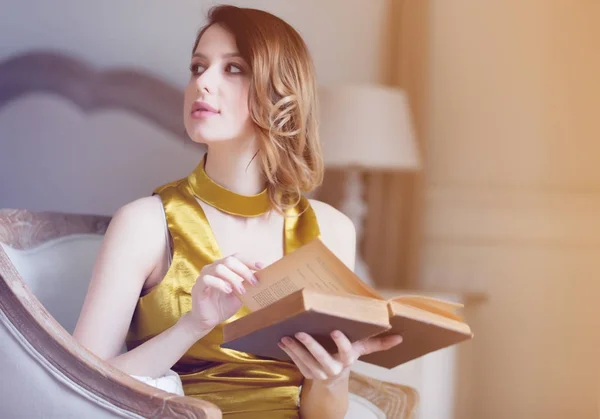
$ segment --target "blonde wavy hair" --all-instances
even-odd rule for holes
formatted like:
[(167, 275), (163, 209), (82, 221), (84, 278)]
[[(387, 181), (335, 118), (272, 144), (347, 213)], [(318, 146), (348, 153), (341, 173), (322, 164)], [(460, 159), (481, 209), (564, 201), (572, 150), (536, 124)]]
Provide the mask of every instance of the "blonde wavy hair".
[(303, 193), (312, 191), (322, 183), (324, 170), (318, 127), (318, 105), (317, 86), (313, 61), (303, 40), (296, 30), (280, 18), (261, 10), (223, 5), (212, 8), (208, 14), (208, 24), (201, 29), (194, 44), (193, 52), (207, 28), (217, 23), (233, 34), (239, 51), (251, 69), (251, 78), (248, 104), (250, 115), (259, 133), (260, 157), (262, 170), (268, 182), (267, 188), (274, 207), (282, 213), (298, 204)]

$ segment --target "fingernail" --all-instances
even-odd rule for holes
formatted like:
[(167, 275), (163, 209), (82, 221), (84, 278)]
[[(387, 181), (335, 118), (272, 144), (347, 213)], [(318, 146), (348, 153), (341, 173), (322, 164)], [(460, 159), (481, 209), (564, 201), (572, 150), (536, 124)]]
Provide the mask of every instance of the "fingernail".
[(226, 284), (225, 289), (226, 293), (231, 293), (233, 290), (231, 286), (227, 285)]
[(258, 283), (258, 278), (254, 275), (252, 275), (251, 280), (252, 281), (250, 281), (252, 285), (257, 285)]
[(301, 332), (300, 333), (296, 333), (295, 336), (298, 339), (302, 341), (304, 341), (307, 337), (307, 335)]
[(278, 345), (282, 350), (285, 346), (285, 345), (281, 340), (279, 343), (278, 341)]
[(265, 267), (264, 263), (260, 262), (255, 262), (255, 265), (257, 269), (261, 269)]
[(245, 294), (246, 292), (245, 288), (242, 286), (241, 285), (238, 289), (238, 292), (241, 294)]
[(284, 345), (290, 344), (292, 342), (291, 338), (287, 337), (283, 337), (285, 338), (281, 338), (283, 339), (281, 340)]
[(340, 331), (333, 331), (332, 333), (332, 337), (336, 338), (340, 338), (342, 334), (341, 333)]

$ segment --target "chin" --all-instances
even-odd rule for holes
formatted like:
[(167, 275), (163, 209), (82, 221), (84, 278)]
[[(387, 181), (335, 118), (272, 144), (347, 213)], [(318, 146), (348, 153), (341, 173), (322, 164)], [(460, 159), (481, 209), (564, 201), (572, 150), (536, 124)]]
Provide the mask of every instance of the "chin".
[(228, 140), (228, 138), (209, 136), (199, 135), (190, 136), (190, 137), (194, 143), (204, 144), (208, 145), (216, 143), (224, 142)]
[(246, 139), (253, 136), (255, 132), (254, 126), (248, 121), (243, 124), (228, 124), (223, 121), (205, 121), (185, 120), (184, 122), (188, 135), (193, 142), (210, 145), (208, 144), (220, 143), (240, 139)]
[(191, 140), (197, 143), (208, 143), (225, 140), (227, 138), (226, 133), (222, 132), (222, 129), (216, 129), (217, 127), (212, 127), (202, 123), (197, 123), (186, 121), (186, 131)]
[(239, 139), (247, 139), (253, 135), (253, 130), (220, 130), (196, 125), (187, 129), (187, 132), (192, 141), (198, 143), (207, 145), (232, 141)]
[(197, 143), (204, 144), (208, 145), (214, 143), (218, 143), (228, 141), (235, 137), (235, 135), (226, 133), (218, 132), (207, 132), (204, 130), (199, 130), (197, 129), (190, 132), (188, 130), (188, 134), (192, 141)]

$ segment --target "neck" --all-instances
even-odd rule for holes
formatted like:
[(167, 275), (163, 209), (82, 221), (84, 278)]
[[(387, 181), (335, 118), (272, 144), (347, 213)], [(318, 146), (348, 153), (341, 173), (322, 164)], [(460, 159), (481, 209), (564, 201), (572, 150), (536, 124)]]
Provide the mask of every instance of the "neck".
[(205, 168), (206, 174), (216, 183), (238, 194), (250, 196), (258, 194), (265, 189), (265, 180), (260, 167), (258, 157), (256, 154), (258, 149), (254, 141), (247, 141), (248, 146), (240, 147), (240, 144), (213, 144), (208, 147), (207, 158)]

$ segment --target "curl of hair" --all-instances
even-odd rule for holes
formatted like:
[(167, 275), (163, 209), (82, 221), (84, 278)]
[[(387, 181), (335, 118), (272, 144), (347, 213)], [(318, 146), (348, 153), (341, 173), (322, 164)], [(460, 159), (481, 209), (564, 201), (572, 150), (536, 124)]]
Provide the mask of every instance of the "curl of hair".
[(267, 180), (267, 188), (274, 208), (281, 212), (297, 205), (303, 194), (312, 191), (322, 183), (324, 169), (318, 129), (318, 106), (317, 87), (314, 66), (306, 45), (298, 32), (280, 18), (261, 10), (228, 6), (215, 6), (208, 14), (208, 23), (199, 33), (194, 46), (194, 52), (204, 31), (213, 24), (219, 24), (232, 33), (236, 41), (239, 52), (251, 68), (251, 79), (248, 103), (250, 115), (257, 129), (260, 147), (259, 157), (262, 170)]

